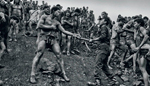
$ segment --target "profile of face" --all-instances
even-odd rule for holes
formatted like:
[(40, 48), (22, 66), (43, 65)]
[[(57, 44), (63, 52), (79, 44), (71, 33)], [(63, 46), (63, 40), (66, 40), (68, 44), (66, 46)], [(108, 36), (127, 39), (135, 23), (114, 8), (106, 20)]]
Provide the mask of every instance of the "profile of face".
[(143, 19), (145, 24), (146, 23), (149, 21), (147, 19)]
[(102, 18), (106, 18), (107, 16), (108, 15), (102, 12), (101, 15)]
[(62, 11), (58, 10), (54, 12), (55, 17), (56, 16), (59, 16), (61, 12)]
[(134, 27), (137, 28), (140, 26), (135, 20), (134, 25)]
[(46, 14), (50, 14), (50, 8), (45, 8), (44, 11)]

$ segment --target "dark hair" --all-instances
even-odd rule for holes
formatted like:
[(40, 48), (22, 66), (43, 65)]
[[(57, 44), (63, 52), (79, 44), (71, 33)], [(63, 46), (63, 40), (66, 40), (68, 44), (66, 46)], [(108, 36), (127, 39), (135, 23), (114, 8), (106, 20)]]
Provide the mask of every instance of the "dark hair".
[(139, 18), (139, 19), (134, 20), (134, 22), (138, 22), (136, 23), (140, 24), (140, 26), (144, 27), (145, 23), (144, 24), (144, 20)]
[(74, 12), (76, 12), (80, 14), (81, 13), (80, 9), (76, 8)]
[(119, 22), (121, 21), (124, 22), (127, 20), (125, 18), (121, 17), (116, 20)]
[[(10, 0), (11, 3), (13, 0)], [(5, 0), (6, 2), (8, 1), (6, 0)]]
[(150, 19), (146, 16), (145, 16), (142, 18), (148, 20)]
[(57, 6), (55, 6), (51, 8), (51, 12), (52, 14), (56, 11), (61, 9)]
[(43, 10), (47, 8), (51, 8), (49, 6), (45, 5), (43, 8)]
[(71, 12), (67, 10), (63, 13), (65, 14), (66, 17), (66, 13), (69, 13), (70, 15), (69, 16), (71, 17)]
[(111, 21), (109, 17), (106, 17), (101, 19), (105, 19), (104, 20), (106, 23), (106, 25), (109, 25)]
[(105, 13), (103, 14), (108, 15), (108, 12), (107, 14), (104, 10), (102, 13)]

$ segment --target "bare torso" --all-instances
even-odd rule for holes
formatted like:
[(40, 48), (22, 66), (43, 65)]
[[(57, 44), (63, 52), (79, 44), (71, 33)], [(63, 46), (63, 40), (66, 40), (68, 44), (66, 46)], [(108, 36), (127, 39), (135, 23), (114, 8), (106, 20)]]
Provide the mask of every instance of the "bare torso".
[(22, 9), (22, 6), (20, 5), (13, 5), (12, 8), (12, 15), (17, 15), (15, 16), (21, 17), (22, 15), (22, 11), (21, 13)]

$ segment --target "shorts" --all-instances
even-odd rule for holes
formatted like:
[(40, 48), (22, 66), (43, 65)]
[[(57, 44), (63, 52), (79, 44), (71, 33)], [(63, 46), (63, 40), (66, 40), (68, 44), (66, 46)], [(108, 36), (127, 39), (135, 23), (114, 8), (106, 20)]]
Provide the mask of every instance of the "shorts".
[(56, 37), (48, 35), (42, 34), (40, 34), (39, 41), (45, 41), (46, 43), (46, 47), (49, 48), (57, 41), (59, 40), (56, 38)]
[(21, 19), (22, 18), (14, 15), (13, 15), (9, 18), (12, 19), (17, 20), (17, 23), (19, 23)]

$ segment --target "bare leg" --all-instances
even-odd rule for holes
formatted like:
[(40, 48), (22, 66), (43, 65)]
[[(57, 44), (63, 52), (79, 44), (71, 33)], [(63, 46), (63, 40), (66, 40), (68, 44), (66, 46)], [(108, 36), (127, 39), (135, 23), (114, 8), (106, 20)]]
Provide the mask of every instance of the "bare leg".
[(135, 73), (136, 71), (136, 62), (138, 53), (134, 53), (133, 56), (133, 69)]
[(66, 35), (62, 33), (62, 53), (65, 53), (66, 51)]
[(38, 50), (35, 57), (34, 58), (32, 63), (32, 67), (30, 81), (32, 83), (36, 83), (35, 74), (37, 66), (38, 65), (41, 58), (44, 52), (45, 48), (45, 41), (40, 41), (42, 42), (39, 42), (38, 46)]
[(10, 37), (9, 41), (11, 42), (12, 41), (13, 33), (13, 25), (10, 29), (9, 36)]
[(2, 49), (1, 48), (0, 55), (0, 61), (4, 53), (4, 51), (6, 48), (6, 47), (3, 41), (1, 43), (0, 41), (0, 45)]
[(30, 35), (33, 35), (32, 23), (33, 22), (29, 22), (29, 25)]
[(71, 41), (71, 36), (68, 36), (67, 43), (67, 55), (70, 55), (70, 51)]
[(57, 61), (61, 69), (63, 77), (65, 80), (66, 81), (70, 81), (68, 77), (66, 75), (64, 67), (64, 62), (61, 56), (61, 52), (59, 44), (55, 41), (55, 42), (52, 47), (53, 51), (57, 58)]
[(123, 58), (121, 58), (121, 60), (120, 64), (123, 64), (125, 58), (128, 51), (126, 46), (122, 45), (121, 49), (125, 52), (123, 56)]
[(115, 52), (115, 46), (116, 48), (115, 44), (112, 44), (111, 46), (112, 50), (108, 58), (107, 65), (109, 69), (113, 69), (110, 65), (110, 61)]
[(139, 66), (143, 76), (144, 82), (145, 85), (143, 86), (148, 86), (148, 74), (146, 70), (147, 61), (144, 57), (144, 56), (140, 57), (138, 59)]
[(14, 41), (17, 41), (16, 36), (19, 32), (19, 23), (16, 23), (16, 24), (14, 28), (13, 35), (14, 37)]

